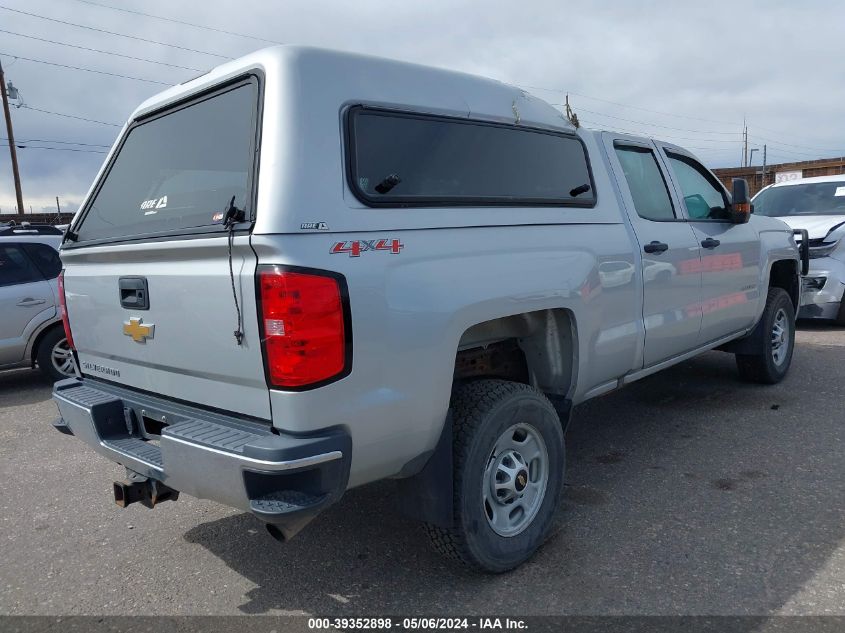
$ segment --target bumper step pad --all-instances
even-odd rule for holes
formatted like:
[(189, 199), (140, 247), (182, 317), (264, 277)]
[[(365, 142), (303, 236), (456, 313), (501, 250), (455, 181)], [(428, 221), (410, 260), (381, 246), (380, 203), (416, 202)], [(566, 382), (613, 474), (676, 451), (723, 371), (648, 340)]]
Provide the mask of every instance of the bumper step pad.
[(221, 425), (211, 421), (191, 419), (165, 428), (164, 432), (167, 436), (233, 453), (242, 453), (244, 446), (270, 434), (269, 432), (263, 435)]
[(105, 440), (103, 442), (105, 446), (146, 463), (160, 470), (163, 469), (163, 463), (161, 449), (153, 443), (136, 438), (130, 437), (125, 438)]

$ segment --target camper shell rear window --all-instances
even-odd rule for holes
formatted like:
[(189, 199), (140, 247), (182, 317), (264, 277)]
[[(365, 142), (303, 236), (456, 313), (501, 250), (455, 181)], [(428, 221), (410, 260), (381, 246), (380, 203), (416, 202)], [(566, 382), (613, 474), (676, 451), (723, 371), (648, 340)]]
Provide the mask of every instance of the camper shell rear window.
[(567, 206), (590, 207), (595, 205), (595, 190), (586, 151), (582, 140), (572, 134), (520, 126), (356, 106), (347, 113), (347, 168), (350, 187), (358, 199), (368, 206), (381, 207), (445, 206)]
[(259, 83), (257, 77), (250, 76), (140, 120), (129, 128), (73, 229), (79, 243), (95, 243), (194, 233), (223, 232), (223, 215), (232, 203), (250, 219), (253, 202), (252, 190), (257, 157), (256, 153), (259, 112)]

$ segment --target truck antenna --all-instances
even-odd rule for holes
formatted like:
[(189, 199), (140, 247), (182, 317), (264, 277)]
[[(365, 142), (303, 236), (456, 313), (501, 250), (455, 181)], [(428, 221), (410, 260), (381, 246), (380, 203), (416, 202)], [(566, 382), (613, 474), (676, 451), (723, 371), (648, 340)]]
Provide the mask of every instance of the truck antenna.
[(577, 115), (570, 106), (568, 92), (565, 99), (565, 110), (567, 119), (576, 129), (580, 127), (580, 124)]

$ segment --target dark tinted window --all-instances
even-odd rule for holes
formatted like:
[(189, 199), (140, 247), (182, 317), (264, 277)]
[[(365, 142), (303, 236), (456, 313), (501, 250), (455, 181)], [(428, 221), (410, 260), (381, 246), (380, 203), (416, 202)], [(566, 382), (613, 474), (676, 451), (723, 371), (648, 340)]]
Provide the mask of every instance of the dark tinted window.
[(595, 201), (583, 145), (574, 137), (513, 127), (450, 119), (392, 113), (359, 109), (352, 114), (352, 185), (369, 204), (511, 204), (573, 204), (589, 206)]
[(700, 219), (712, 219), (725, 220), (729, 219), (727, 198), (721, 187), (703, 166), (688, 157), (676, 154), (667, 153), (668, 158), (680, 186), (689, 218), (693, 220)]
[(623, 170), (630, 191), (636, 211), (640, 217), (651, 220), (671, 220), (676, 218), (668, 190), (653, 152), (649, 149), (632, 146), (616, 146), (616, 153)]
[(35, 243), (21, 245), (41, 273), (47, 279), (52, 279), (58, 276), (62, 268), (62, 264), (57, 251), (48, 245)]
[(249, 198), (250, 175), (252, 171), (257, 85), (249, 83), (151, 120), (131, 129), (101, 187), (89, 205), (82, 224), (76, 228), (80, 241), (126, 237), (166, 231), (180, 231), (219, 223), (233, 195), (237, 208), (244, 209)]
[(755, 214), (776, 217), (798, 215), (845, 215), (845, 179), (840, 181), (799, 184), (771, 187), (759, 193), (753, 200)]
[(5, 286), (25, 283), (42, 280), (42, 277), (32, 262), (26, 255), (18, 245), (0, 245), (0, 286)]

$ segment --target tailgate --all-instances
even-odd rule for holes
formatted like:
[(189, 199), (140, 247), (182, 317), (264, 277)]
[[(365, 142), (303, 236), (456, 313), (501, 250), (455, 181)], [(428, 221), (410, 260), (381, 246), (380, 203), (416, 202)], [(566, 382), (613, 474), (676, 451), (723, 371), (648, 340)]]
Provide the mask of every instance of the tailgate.
[[(243, 315), (244, 340), (240, 347), (233, 334), (237, 321), (228, 265), (226, 236), (63, 250), (68, 315), (83, 374), (197, 404), (266, 419), (270, 418), (269, 392), (266, 385), (256, 312), (254, 276), (256, 259), (245, 235), (234, 238), (233, 262), (236, 285)], [(149, 308), (142, 311), (121, 306), (120, 278), (139, 278), (146, 280)]]

